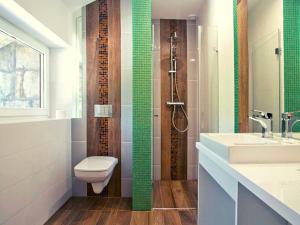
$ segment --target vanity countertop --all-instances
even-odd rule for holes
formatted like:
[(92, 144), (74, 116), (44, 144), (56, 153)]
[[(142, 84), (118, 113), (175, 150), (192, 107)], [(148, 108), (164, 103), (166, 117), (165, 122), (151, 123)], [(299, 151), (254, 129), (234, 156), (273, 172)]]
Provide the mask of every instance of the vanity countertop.
[(237, 177), (243, 180), (243, 185), (247, 184), (251, 186), (261, 190), (255, 190), (261, 192), (261, 194), (266, 194), (266, 193), (285, 205), (289, 209), (297, 214), (298, 214), (299, 223), (300, 225), (300, 164), (290, 163), (292, 164), (232, 164), (228, 165), (236, 172)]
[(293, 225), (300, 225), (300, 163), (283, 163), (247, 164), (236, 164), (228, 162), (198, 141), (197, 146), (199, 150), (199, 163), (205, 166), (209, 164), (205, 163), (210, 160), (213, 163), (219, 167), (236, 180), (248, 189)]

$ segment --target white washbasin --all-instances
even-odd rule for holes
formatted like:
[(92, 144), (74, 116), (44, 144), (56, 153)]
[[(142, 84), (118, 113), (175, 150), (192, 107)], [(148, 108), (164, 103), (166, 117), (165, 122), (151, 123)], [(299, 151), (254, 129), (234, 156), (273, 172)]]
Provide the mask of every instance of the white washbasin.
[(200, 134), (200, 142), (212, 151), (224, 159), (231, 163), (285, 163), (294, 162), (300, 163), (300, 141), (293, 139), (285, 139), (281, 138), (279, 134), (274, 136), (274, 138), (262, 138), (260, 134), (246, 133), (248, 134), (224, 134), (220, 133), (218, 134)]

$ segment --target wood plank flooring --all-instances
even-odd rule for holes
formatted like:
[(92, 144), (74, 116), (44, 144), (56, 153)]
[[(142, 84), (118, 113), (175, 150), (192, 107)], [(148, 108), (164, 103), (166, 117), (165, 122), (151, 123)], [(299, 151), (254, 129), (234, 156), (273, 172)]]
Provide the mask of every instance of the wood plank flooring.
[(154, 183), (153, 194), (153, 208), (165, 208), (169, 209), (176, 208), (183, 209), (181, 208), (197, 209), (197, 181), (157, 181)]
[(196, 225), (197, 211), (197, 181), (160, 181), (154, 183), (154, 207), (153, 211), (141, 212), (131, 211), (131, 198), (123, 198), (115, 197), (111, 198), (107, 197), (72, 197), (45, 225)]

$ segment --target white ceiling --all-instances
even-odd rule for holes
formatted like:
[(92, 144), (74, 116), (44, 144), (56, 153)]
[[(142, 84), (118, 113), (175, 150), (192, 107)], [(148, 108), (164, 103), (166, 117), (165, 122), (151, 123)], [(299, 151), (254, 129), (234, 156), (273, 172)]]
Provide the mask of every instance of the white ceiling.
[(69, 9), (73, 11), (74, 10), (80, 9), (80, 8), (85, 6), (94, 1), (96, 0), (62, 0)]
[(155, 19), (186, 19), (191, 15), (199, 15), (201, 9), (202, 3), (206, 0), (152, 0), (152, 18)]
[[(153, 19), (187, 19), (191, 15), (199, 15), (199, 13), (201, 9), (202, 3), (206, 0), (152, 0), (153, 13), (152, 14)], [(79, 9), (84, 6), (96, 0), (62, 0), (68, 8), (72, 10), (72, 11), (75, 10)], [(255, 1), (257, 0), (252, 0)]]

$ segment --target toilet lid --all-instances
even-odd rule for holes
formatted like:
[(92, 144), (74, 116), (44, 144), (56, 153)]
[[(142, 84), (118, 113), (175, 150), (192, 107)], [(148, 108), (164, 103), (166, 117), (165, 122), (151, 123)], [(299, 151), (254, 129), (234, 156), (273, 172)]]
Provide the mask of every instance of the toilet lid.
[(74, 169), (78, 171), (84, 171), (97, 172), (106, 171), (117, 164), (118, 160), (117, 158), (106, 156), (92, 156), (94, 157), (89, 157), (80, 162), (78, 165), (76, 165)]

